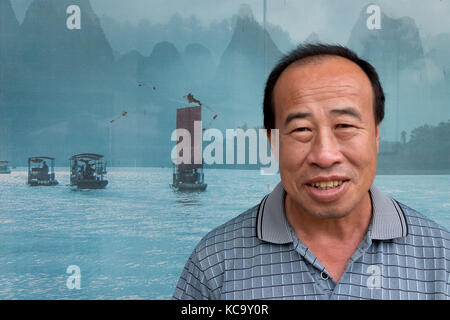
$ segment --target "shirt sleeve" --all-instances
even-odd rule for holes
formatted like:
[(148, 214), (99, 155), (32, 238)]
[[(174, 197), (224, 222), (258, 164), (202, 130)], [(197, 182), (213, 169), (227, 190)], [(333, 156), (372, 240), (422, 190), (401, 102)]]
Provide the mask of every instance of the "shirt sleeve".
[(206, 277), (204, 272), (201, 268), (197, 252), (198, 251), (194, 250), (187, 262), (183, 270), (179, 279), (173, 295), (173, 299), (178, 300), (207, 300), (214, 299), (212, 296), (212, 290), (208, 286)]

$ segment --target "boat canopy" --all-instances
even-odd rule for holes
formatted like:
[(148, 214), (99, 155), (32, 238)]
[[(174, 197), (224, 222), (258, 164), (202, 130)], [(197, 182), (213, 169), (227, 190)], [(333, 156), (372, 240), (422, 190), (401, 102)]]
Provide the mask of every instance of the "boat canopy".
[(103, 158), (104, 156), (99, 154), (87, 153), (82, 153), (84, 154), (80, 154), (72, 156), (69, 160), (87, 159), (92, 160), (99, 160)]
[(40, 157), (32, 157), (28, 158), (29, 161), (35, 163), (40, 163), (44, 161), (44, 160), (48, 160), (52, 161), (56, 159), (52, 157), (42, 156)]

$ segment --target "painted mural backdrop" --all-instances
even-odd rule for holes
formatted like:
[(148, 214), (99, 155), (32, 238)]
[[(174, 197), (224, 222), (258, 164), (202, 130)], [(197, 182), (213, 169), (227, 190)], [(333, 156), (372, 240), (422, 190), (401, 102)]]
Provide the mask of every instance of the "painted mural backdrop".
[[(105, 154), (117, 166), (170, 166), (170, 135), (175, 126), (176, 109), (185, 104), (184, 95), (191, 93), (214, 111), (206, 110), (203, 121), (205, 125), (223, 130), (227, 128), (256, 128), (262, 125), (262, 91), (266, 76), (281, 55), (303, 42), (323, 42), (347, 45), (375, 65), (380, 74), (387, 95), (386, 116), (382, 126), (382, 154), (379, 170), (396, 172), (401, 169), (422, 170), (445, 170), (449, 169), (450, 71), (450, 5), (448, 1), (381, 1), (371, 4), (360, 1), (246, 1), (172, 1), (38, 0), (0, 0), (0, 76), (1, 140), (0, 157), (22, 166), (29, 154), (49, 154), (64, 160), (78, 151), (91, 150)], [(111, 123), (126, 110), (127, 116)]]
[[(170, 297), (185, 261), (198, 240), (214, 227), (256, 204), (280, 179), (275, 175), (263, 176), (257, 169), (261, 163), (250, 162), (252, 149), (246, 150), (243, 162), (203, 164), (207, 192), (189, 195), (173, 192), (169, 186), (172, 180), (172, 152), (176, 142), (172, 138), (178, 108), (200, 105), (203, 129), (226, 135), (227, 130), (238, 129), (261, 137), (263, 88), (267, 76), (280, 57), (302, 43), (335, 43), (347, 46), (372, 63), (379, 72), (386, 95), (386, 115), (381, 127), (381, 140), (377, 184), (383, 191), (432, 217), (449, 228), (450, 115), (450, 0), (400, 0), (396, 1), (322, 0), (226, 0), (0, 0), (0, 161), (7, 160), (12, 173), (0, 176), (0, 298), (141, 298), (164, 299)], [(69, 157), (81, 153), (104, 154), (109, 182), (106, 189), (89, 192), (70, 192)], [(54, 156), (57, 186), (38, 189), (27, 187), (27, 159), (32, 156)], [(230, 150), (216, 151), (215, 157), (225, 159)], [(203, 138), (203, 147), (211, 149), (208, 139)]]

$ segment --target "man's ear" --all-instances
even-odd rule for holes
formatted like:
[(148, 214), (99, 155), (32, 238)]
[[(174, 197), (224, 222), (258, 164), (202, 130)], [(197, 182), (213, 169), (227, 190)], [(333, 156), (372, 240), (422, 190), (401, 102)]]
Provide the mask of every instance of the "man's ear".
[(271, 153), (276, 162), (279, 162), (279, 142), (280, 144), (279, 137), (279, 129), (267, 129), (266, 127), (265, 131), (270, 144)]

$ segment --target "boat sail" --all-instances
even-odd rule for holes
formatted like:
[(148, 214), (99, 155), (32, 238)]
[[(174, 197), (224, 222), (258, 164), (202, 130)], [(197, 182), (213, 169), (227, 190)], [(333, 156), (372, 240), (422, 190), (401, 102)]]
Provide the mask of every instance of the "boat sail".
[(177, 129), (184, 129), (188, 131), (191, 137), (190, 160), (187, 164), (183, 162), (183, 149), (177, 154), (178, 160), (176, 165), (174, 165), (173, 172), (173, 182), (171, 187), (178, 191), (202, 191), (206, 190), (207, 185), (204, 181), (203, 164), (203, 158), (199, 161), (195, 161), (195, 155), (202, 154), (202, 130), (199, 128), (200, 133), (198, 138), (195, 129), (195, 122), (201, 123), (201, 105), (198, 106), (181, 108), (177, 109), (177, 116), (176, 125)]

